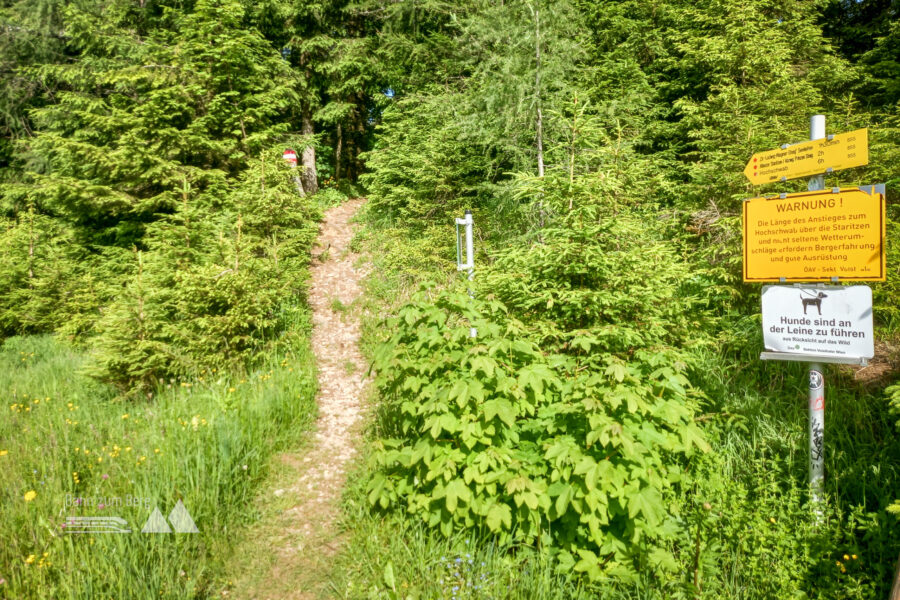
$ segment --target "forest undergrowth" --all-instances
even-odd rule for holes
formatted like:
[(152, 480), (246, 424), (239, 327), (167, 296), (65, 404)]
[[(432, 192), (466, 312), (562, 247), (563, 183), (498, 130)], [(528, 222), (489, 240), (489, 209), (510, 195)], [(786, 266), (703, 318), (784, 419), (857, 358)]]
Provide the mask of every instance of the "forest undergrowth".
[[(859, 381), (848, 366), (829, 370), (827, 501), (819, 516), (809, 502), (805, 368), (794, 364), (759, 362), (758, 316), (741, 314), (741, 300), (724, 316), (702, 292), (711, 286), (681, 279), (699, 266), (669, 275), (646, 271), (642, 265), (681, 262), (678, 244), (663, 241), (672, 224), (659, 225), (656, 253), (645, 229), (629, 230), (628, 215), (618, 211), (613, 225), (592, 227), (590, 236), (579, 238), (568, 215), (564, 234), (551, 226), (529, 252), (500, 250), (477, 272), (472, 301), (447, 269), (432, 269), (439, 282), (423, 286), (409, 277), (417, 269), (390, 266), (416, 256), (394, 232), (370, 222), (370, 247), (398, 249), (383, 255), (368, 290), (373, 315), (366, 338), (378, 377), (379, 405), (370, 439), (369, 460), (346, 499), (346, 529), (352, 539), (333, 576), (336, 593), (345, 597), (549, 598), (588, 597), (870, 598), (886, 592), (900, 547), (892, 534), (898, 518), (889, 511), (900, 477), (894, 420), (881, 382)], [(584, 415), (589, 398), (601, 395), (623, 411), (608, 421), (627, 428), (630, 414), (643, 414), (617, 443), (597, 411)], [(652, 403), (670, 395), (692, 411), (681, 424)], [(597, 281), (562, 292), (559, 286), (542, 286), (541, 274), (558, 283), (563, 272)], [(594, 448), (600, 458), (623, 454), (620, 478), (609, 468), (592, 471)], [(623, 536), (620, 567), (596, 559), (602, 551), (616, 552), (611, 535)], [(452, 258), (452, 231), (448, 226), (441, 239), (429, 238), (435, 251)], [(677, 475), (664, 482), (640, 475), (644, 489), (631, 487), (635, 474), (646, 469)], [(642, 463), (641, 448), (669, 449), (662, 463)], [(598, 517), (608, 537), (596, 537), (585, 514), (604, 508)], [(571, 537), (569, 521), (585, 523), (583, 538)], [(386, 311), (396, 315), (385, 329), (376, 315)], [(679, 325), (676, 301), (691, 307)], [(577, 372), (596, 373), (588, 383), (578, 382)], [(623, 311), (611, 317), (614, 328), (601, 323), (608, 312)], [(469, 322), (477, 326), (478, 339), (468, 339)], [(604, 490), (605, 498), (591, 500), (592, 490)], [(605, 307), (594, 318), (584, 308)], [(643, 341), (649, 350), (633, 350)], [(534, 317), (555, 310), (551, 318)]]
[[(900, 367), (900, 11), (895, 1), (547, 0), (220, 2), (14, 0), (0, 6), (0, 356), (0, 395), (9, 411), (0, 424), (4, 518), (0, 530), (0, 597), (134, 595), (202, 598), (228, 589), (218, 565), (229, 529), (253, 518), (246, 505), (274, 448), (301, 439), (313, 413), (306, 285), (320, 210), (349, 196), (367, 196), (365, 225), (353, 244), (372, 258), (363, 341), (375, 382), (363, 463), (344, 497), (343, 546), (330, 573), (334, 596), (353, 598), (884, 598), (898, 563)], [(868, 128), (869, 164), (825, 174), (828, 189), (884, 184), (887, 277), (872, 283), (876, 354), (868, 368), (827, 367), (825, 503), (817, 509), (808, 500), (806, 383), (803, 365), (761, 361), (760, 287), (743, 282), (741, 211), (745, 199), (807, 190), (805, 177), (755, 186), (742, 173), (753, 154), (809, 139), (811, 116), (825, 115), (827, 134)], [(165, 547), (139, 537), (72, 538), (59, 535), (59, 495), (127, 491), (131, 486), (165, 505), (182, 498), (202, 533)], [(475, 270), (471, 283), (456, 270), (454, 222), (467, 209), (474, 218)], [(156, 561), (164, 568), (142, 578), (139, 566)], [(178, 552), (195, 562), (179, 568)]]

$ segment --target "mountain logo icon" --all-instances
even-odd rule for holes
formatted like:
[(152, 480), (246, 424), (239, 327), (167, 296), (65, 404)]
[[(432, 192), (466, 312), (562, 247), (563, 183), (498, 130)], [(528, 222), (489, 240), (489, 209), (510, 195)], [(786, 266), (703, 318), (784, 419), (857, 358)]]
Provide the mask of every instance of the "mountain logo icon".
[(169, 515), (168, 519), (172, 526), (173, 530), (177, 533), (200, 533), (194, 522), (181, 500), (179, 500)]
[(195, 523), (181, 500), (179, 500), (169, 515), (167, 523), (157, 505), (154, 509), (141, 530), (142, 533), (187, 533), (200, 533)]

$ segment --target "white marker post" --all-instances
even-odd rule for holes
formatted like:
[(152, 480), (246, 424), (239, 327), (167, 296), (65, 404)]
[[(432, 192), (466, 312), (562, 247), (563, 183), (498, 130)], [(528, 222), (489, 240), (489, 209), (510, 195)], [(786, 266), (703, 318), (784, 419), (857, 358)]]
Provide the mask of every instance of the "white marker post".
[[(292, 149), (289, 148), (284, 150), (283, 154), (283, 158), (292, 169), (296, 169), (298, 164), (298, 160), (296, 152)], [(305, 198), (305, 192), (299, 175), (294, 175), (293, 177), (298, 193)]]
[[(825, 383), (823, 366), (819, 363), (814, 362), (809, 364), (808, 372), (809, 380), (809, 448), (810, 452), (809, 469), (810, 492), (813, 503), (818, 504), (824, 500), (824, 424), (825, 406), (824, 387)], [(810, 121), (810, 141), (826, 138), (825, 115), (813, 115)], [(808, 191), (814, 191), (825, 190), (824, 173), (811, 177), (808, 183)]]
[[(467, 209), (464, 214), (464, 219), (455, 218), (457, 237), (457, 265), (458, 271), (464, 270), (468, 270), (468, 281), (474, 280), (474, 256), (473, 233), (473, 221), (471, 211)], [(470, 337), (474, 338), (478, 335), (476, 328), (470, 326)], [(465, 262), (462, 261), (462, 255), (463, 237), (465, 248)], [(460, 236), (460, 225), (464, 226), (464, 236)], [(468, 290), (470, 297), (473, 297), (473, 292), (471, 288)]]

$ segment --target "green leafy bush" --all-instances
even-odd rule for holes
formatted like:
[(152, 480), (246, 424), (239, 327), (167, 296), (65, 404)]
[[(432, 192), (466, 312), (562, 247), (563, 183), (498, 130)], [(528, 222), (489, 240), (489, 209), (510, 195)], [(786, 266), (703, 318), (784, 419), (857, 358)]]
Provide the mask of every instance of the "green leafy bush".
[(309, 249), (317, 231), (318, 212), (308, 199), (297, 197), (285, 165), (277, 162), (266, 170), (260, 160), (212, 207), (204, 197), (194, 198), (185, 183), (182, 202), (177, 211), (147, 228), (148, 252), (134, 251), (132, 274), (98, 323), (97, 356), (92, 374), (123, 389), (150, 390), (159, 379), (191, 373), (206, 368), (239, 367), (252, 362), (279, 342), (302, 303), (306, 280)]
[(374, 150), (364, 155), (370, 172), (359, 178), (370, 193), (371, 211), (386, 223), (398, 221), (410, 226), (421, 226), (434, 221), (446, 222), (470, 206), (476, 195), (475, 187), (484, 176), (488, 165), (475, 148), (459, 144), (460, 124), (446, 118), (447, 98), (423, 94), (401, 100), (385, 112), (380, 126), (381, 138)]
[[(448, 535), (456, 528), (484, 527), (502, 536), (555, 548), (561, 565), (585, 572), (591, 577), (635, 575), (634, 560), (646, 550), (659, 567), (675, 568), (674, 558), (656, 542), (673, 534), (677, 527), (667, 505), (673, 489), (689, 480), (683, 461), (707, 445), (693, 420), (694, 406), (676, 352), (639, 350), (625, 360), (607, 353), (596, 370), (580, 368), (578, 359), (560, 354), (542, 352), (500, 302), (472, 301), (466, 294), (444, 293), (433, 303), (421, 298), (403, 307), (389, 325), (395, 334), (376, 351), (376, 382), (384, 402), (380, 421), (384, 431), (374, 456), (376, 472), (369, 485), (368, 498), (373, 505), (407, 510)], [(469, 323), (478, 329), (478, 338), (469, 338)]]
[(521, 320), (540, 333), (542, 343), (553, 343), (562, 350), (584, 354), (599, 350), (610, 352), (632, 352), (635, 348), (675, 344), (686, 337), (693, 300), (682, 288), (691, 278), (687, 264), (677, 259), (672, 243), (663, 240), (649, 214), (634, 211), (615, 214), (602, 210), (598, 203), (579, 207), (562, 215), (541, 231), (541, 242), (524, 247), (512, 246), (498, 252), (491, 267), (477, 277), (478, 294), (495, 295)]

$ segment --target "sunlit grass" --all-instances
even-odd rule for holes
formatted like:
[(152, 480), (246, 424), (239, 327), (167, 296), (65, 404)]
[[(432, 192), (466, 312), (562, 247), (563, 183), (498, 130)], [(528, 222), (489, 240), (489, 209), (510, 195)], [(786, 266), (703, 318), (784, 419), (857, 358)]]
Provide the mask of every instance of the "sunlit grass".
[[(188, 380), (163, 382), (152, 400), (137, 402), (119, 400), (113, 391), (79, 374), (86, 357), (48, 336), (7, 339), (0, 352), (0, 501), (3, 508), (0, 529), (0, 598), (200, 598), (228, 584), (217, 579), (234, 530), (254, 519), (252, 501), (273, 450), (299, 438), (315, 417), (313, 361), (305, 344), (282, 356), (273, 356), (257, 371), (238, 375), (205, 371)], [(140, 530), (156, 505), (165, 517), (181, 499), (199, 529), (199, 534), (142, 534)], [(72, 516), (119, 516), (127, 521), (131, 534), (66, 534), (66, 518)]]
[[(575, 600), (596, 598), (596, 589), (589, 588), (573, 574), (569, 576), (556, 572), (545, 554), (511, 544), (498, 544), (488, 536), (474, 532), (457, 532), (446, 538), (413, 519), (398, 515), (381, 516), (371, 512), (364, 491), (364, 474), (359, 472), (345, 498), (342, 525), (348, 538), (344, 552), (336, 559), (331, 580), (332, 594), (339, 598), (379, 598), (390, 599), (413, 598), (468, 599)], [(622, 590), (607, 598), (627, 598), (640, 597)]]

